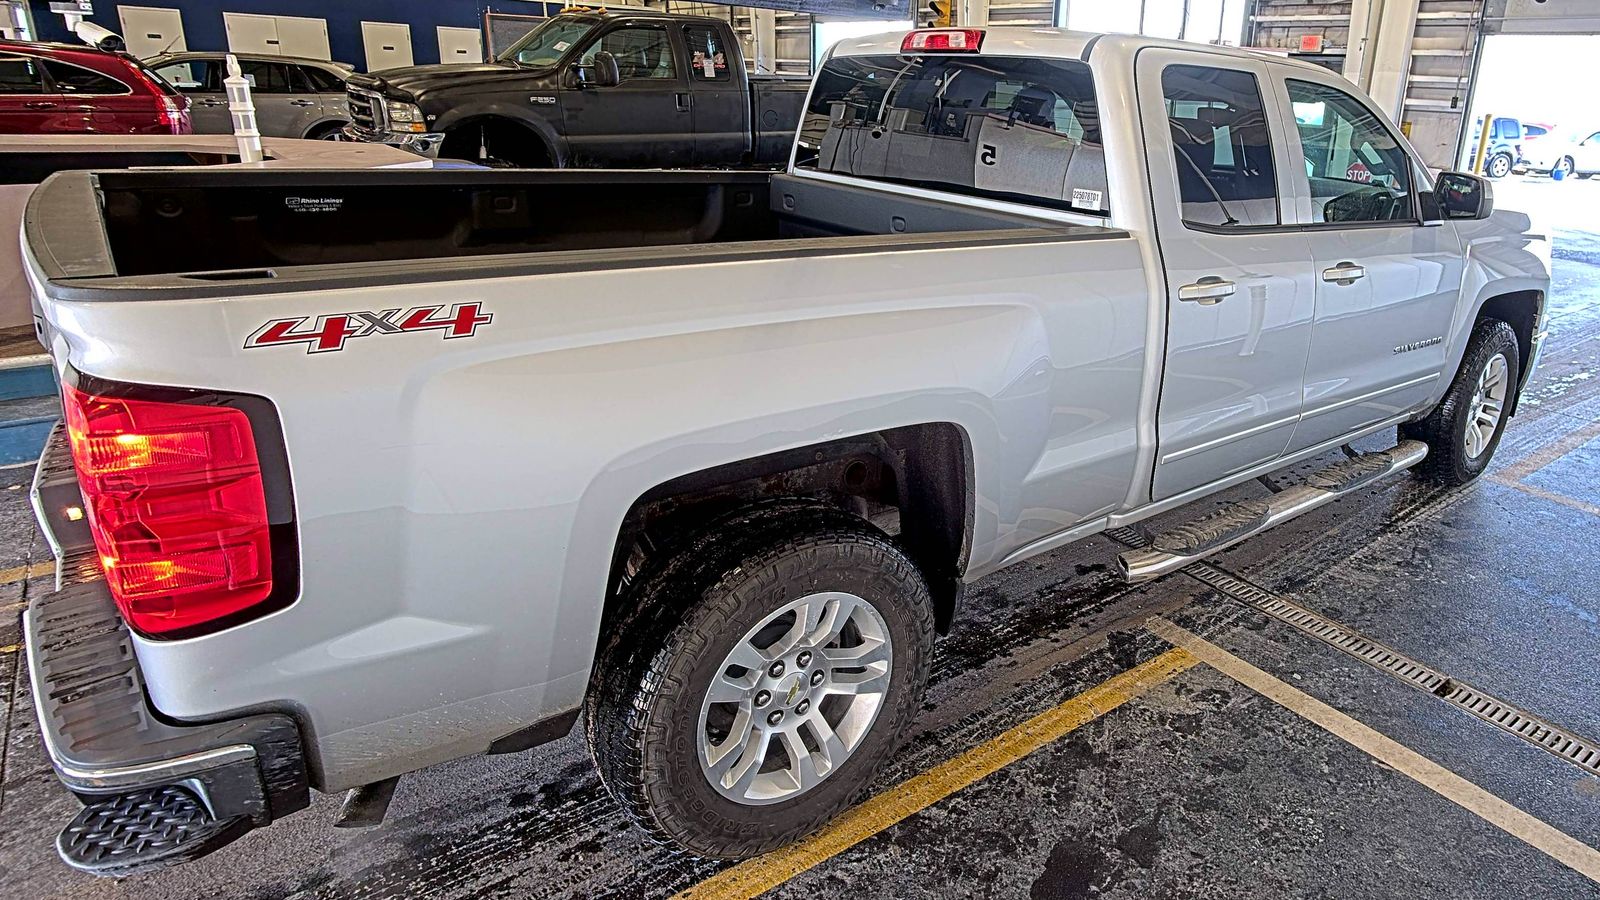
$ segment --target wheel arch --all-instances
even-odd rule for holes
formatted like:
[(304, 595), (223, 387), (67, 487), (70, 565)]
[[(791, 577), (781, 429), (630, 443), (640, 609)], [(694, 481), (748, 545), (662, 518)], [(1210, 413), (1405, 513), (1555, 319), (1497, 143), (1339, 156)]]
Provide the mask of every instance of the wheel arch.
[(528, 133), (531, 138), (538, 141), (551, 165), (558, 168), (565, 167), (568, 159), (564, 142), (550, 123), (542, 119), (523, 115), (518, 111), (494, 105), (469, 109), (443, 115), (433, 126), (445, 135), (448, 143), (450, 134), (463, 128), (495, 124), (517, 127)]
[(839, 438), (713, 466), (671, 478), (640, 494), (625, 513), (615, 540), (600, 631), (600, 642), (627, 608), (627, 588), (651, 552), (665, 552), (672, 538), (732, 509), (779, 498), (801, 499), (844, 510), (888, 529), (924, 574), (934, 598), (938, 631), (947, 632), (959, 606), (964, 574), (971, 551), (975, 513), (973, 455), (970, 437), (962, 426), (949, 422), (929, 422)]
[(1515, 415), (1522, 391), (1532, 373), (1538, 331), (1546, 293), (1532, 289), (1524, 289), (1495, 294), (1486, 298), (1479, 306), (1473, 321), (1486, 318), (1502, 321), (1509, 325), (1517, 336), (1520, 369), (1518, 388), (1513, 396), (1508, 414)]

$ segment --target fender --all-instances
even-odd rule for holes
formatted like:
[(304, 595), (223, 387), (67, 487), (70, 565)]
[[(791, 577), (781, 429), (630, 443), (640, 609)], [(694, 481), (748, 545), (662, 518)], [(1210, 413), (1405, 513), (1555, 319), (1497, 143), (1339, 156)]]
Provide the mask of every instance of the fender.
[(1438, 380), (1429, 408), (1445, 394), (1464, 357), (1473, 325), (1491, 303), (1510, 295), (1523, 295), (1536, 305), (1528, 334), (1518, 336), (1526, 339), (1518, 387), (1510, 411), (1514, 415), (1522, 391), (1535, 368), (1542, 339), (1543, 315), (1550, 286), (1550, 237), (1547, 230), (1535, 228), (1526, 214), (1510, 210), (1498, 210), (1486, 220), (1455, 222), (1465, 253), (1460, 304), (1449, 338), (1445, 377)]
[(499, 99), (453, 108), (442, 114), (433, 124), (433, 130), (440, 132), (446, 132), (477, 120), (500, 119), (514, 122), (525, 127), (541, 140), (549, 157), (559, 169), (568, 166), (570, 155), (566, 140), (549, 119)]

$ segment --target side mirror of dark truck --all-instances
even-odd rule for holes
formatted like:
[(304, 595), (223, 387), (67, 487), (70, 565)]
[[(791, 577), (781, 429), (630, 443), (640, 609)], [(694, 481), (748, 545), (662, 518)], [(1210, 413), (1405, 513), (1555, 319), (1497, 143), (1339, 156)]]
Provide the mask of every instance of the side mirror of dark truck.
[(575, 64), (573, 68), (577, 83), (584, 87), (608, 87), (617, 85), (620, 81), (620, 72), (618, 63), (614, 55), (607, 51), (601, 50), (595, 53), (589, 65)]
[(1492, 184), (1482, 176), (1459, 172), (1444, 172), (1438, 177), (1434, 192), (1423, 197), (1423, 219), (1430, 221), (1440, 221), (1448, 219), (1486, 219), (1493, 211), (1494, 205)]

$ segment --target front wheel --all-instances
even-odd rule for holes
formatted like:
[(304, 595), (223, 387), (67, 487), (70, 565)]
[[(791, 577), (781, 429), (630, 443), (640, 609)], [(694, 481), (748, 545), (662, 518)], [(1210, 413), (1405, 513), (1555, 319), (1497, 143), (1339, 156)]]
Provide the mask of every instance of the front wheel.
[(1429, 453), (1417, 470), (1423, 477), (1441, 484), (1459, 485), (1473, 480), (1485, 470), (1502, 437), (1521, 372), (1517, 336), (1509, 325), (1499, 320), (1483, 319), (1476, 324), (1461, 366), (1446, 395), (1425, 419), (1401, 427), (1401, 437), (1421, 440), (1429, 446)]
[(845, 808), (893, 751), (920, 706), (931, 660), (934, 629), (931, 596), (919, 570), (886, 535), (841, 511), (804, 507), (776, 511), (757, 509), (706, 531), (637, 583), (628, 600), (639, 612), (622, 624), (598, 661), (588, 707), (588, 735), (604, 784), (654, 837), (699, 856), (740, 859), (780, 847), (811, 832)]
[[(1552, 171), (1552, 177), (1562, 179), (1574, 174), (1575, 164), (1571, 157), (1565, 157), (1558, 161)], [(1560, 172), (1559, 176), (1555, 173)]]

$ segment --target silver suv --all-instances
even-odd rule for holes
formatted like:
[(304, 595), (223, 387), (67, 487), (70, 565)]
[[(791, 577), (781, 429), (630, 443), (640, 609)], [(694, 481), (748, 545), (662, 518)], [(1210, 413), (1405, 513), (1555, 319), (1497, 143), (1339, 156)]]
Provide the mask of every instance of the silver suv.
[[(251, 81), (259, 129), (263, 136), (336, 140), (349, 120), (345, 81), (352, 69), (339, 63), (307, 58), (237, 54), (244, 76)], [(223, 52), (185, 52), (157, 56), (145, 62), (190, 99), (194, 134), (229, 134), (232, 130), (223, 83), (226, 73)]]

